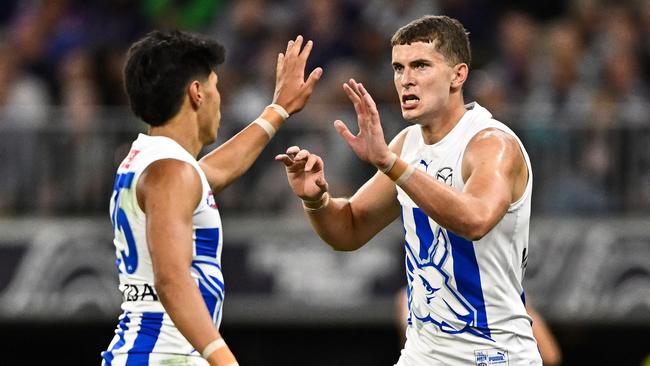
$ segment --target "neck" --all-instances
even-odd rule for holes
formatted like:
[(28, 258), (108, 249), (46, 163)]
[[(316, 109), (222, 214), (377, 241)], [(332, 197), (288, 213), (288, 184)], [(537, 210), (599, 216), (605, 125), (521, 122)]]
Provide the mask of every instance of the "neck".
[(443, 112), (433, 117), (426, 123), (421, 124), (421, 126), (424, 142), (429, 145), (435, 144), (444, 138), (458, 123), (466, 111), (464, 105), (462, 98), (460, 99), (456, 99), (456, 102), (451, 102)]
[(150, 127), (148, 134), (154, 136), (164, 136), (172, 139), (180, 145), (192, 155), (196, 158), (203, 146), (203, 145), (199, 138), (196, 123), (189, 123), (188, 121), (197, 120), (189, 113), (184, 112), (182, 107), (181, 112), (180, 112), (162, 125)]

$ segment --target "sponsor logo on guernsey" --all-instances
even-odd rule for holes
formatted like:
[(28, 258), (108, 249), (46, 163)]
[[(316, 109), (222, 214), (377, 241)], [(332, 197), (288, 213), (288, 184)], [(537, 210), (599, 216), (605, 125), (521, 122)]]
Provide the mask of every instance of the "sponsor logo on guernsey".
[(124, 301), (158, 301), (158, 296), (154, 286), (149, 284), (142, 284), (138, 285), (132, 284), (123, 284), (120, 288), (122, 292)]
[(209, 191), (206, 200), (206, 204), (207, 202), (208, 206), (214, 209), (217, 209), (217, 205), (212, 191)]
[(498, 349), (493, 349), (475, 350), (475, 356), (476, 366), (492, 366), (496, 365), (501, 366), (508, 366), (508, 354), (506, 350)]

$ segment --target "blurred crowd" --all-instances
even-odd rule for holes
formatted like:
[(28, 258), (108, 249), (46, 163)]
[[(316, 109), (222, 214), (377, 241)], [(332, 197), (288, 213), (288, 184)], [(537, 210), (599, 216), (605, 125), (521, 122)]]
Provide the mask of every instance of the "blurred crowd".
[(211, 35), (226, 45), (227, 62), (219, 68), (223, 120), (219, 141), (223, 141), (256, 117), (270, 101), (273, 91), (276, 54), (298, 33), (315, 42), (308, 69), (320, 66), (326, 71), (308, 107), (289, 123), (250, 172), (218, 198), (222, 209), (234, 211), (284, 212), (300, 208), (292, 203), (282, 169), (272, 162), (272, 156), (298, 143), (324, 155), (330, 184), (338, 194), (351, 194), (373, 169), (359, 162), (335, 134), (330, 122), (340, 118), (352, 126), (356, 121), (340, 84), (351, 77), (363, 82), (379, 104), (388, 139), (403, 127), (392, 79), (389, 38), (397, 28), (425, 14), (445, 14), (459, 19), (469, 31), (474, 57), (465, 91), (466, 101), (478, 101), (519, 133), (531, 155), (535, 177), (534, 214), (563, 214), (650, 213), (650, 0), (609, 1), (603, 0), (500, 1), (494, 0), (330, 0), (326, 1), (266, 0), (4, 0), (0, 15), (0, 215), (33, 214), (103, 214), (107, 209), (114, 171), (136, 133), (145, 127), (129, 116), (120, 74), (125, 53), (131, 42), (154, 28), (177, 28)]

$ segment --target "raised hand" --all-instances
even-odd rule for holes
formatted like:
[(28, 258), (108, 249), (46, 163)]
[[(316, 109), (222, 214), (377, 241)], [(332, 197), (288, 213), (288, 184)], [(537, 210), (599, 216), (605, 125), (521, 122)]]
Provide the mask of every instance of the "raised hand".
[(288, 181), (295, 194), (302, 199), (308, 201), (315, 201), (321, 199), (324, 193), (328, 191), (328, 184), (325, 179), (324, 174), (324, 163), (320, 157), (296, 146), (289, 147), (285, 154), (280, 154), (275, 157), (275, 161), (280, 161), (285, 165)]
[(387, 166), (390, 162), (392, 153), (389, 149), (384, 137), (383, 130), (381, 126), (379, 114), (375, 103), (371, 96), (364, 87), (351, 78), (347, 83), (343, 84), (343, 88), (346, 94), (354, 106), (357, 116), (359, 131), (357, 135), (352, 134), (343, 121), (337, 120), (333, 123), (338, 132), (348, 144), (359, 158), (372, 164), (381, 169)]
[(273, 103), (278, 104), (283, 107), (290, 115), (302, 110), (313, 91), (315, 84), (320, 78), (323, 72), (322, 68), (318, 67), (312, 71), (306, 81), (304, 78), (306, 63), (314, 43), (310, 40), (302, 48), (303, 42), (303, 37), (299, 35), (295, 40), (289, 40), (285, 53), (279, 53), (276, 68), (276, 85), (273, 99)]

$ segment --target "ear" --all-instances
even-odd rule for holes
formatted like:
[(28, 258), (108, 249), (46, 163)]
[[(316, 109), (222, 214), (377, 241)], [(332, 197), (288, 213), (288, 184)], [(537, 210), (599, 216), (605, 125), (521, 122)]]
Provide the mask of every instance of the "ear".
[(203, 94), (201, 88), (201, 84), (197, 80), (193, 80), (188, 87), (187, 92), (190, 102), (192, 106), (195, 110), (201, 106), (203, 102)]
[(469, 69), (467, 64), (463, 63), (459, 63), (453, 67), (453, 75), (450, 87), (453, 89), (458, 89), (462, 88), (463, 84), (467, 80), (468, 74)]

